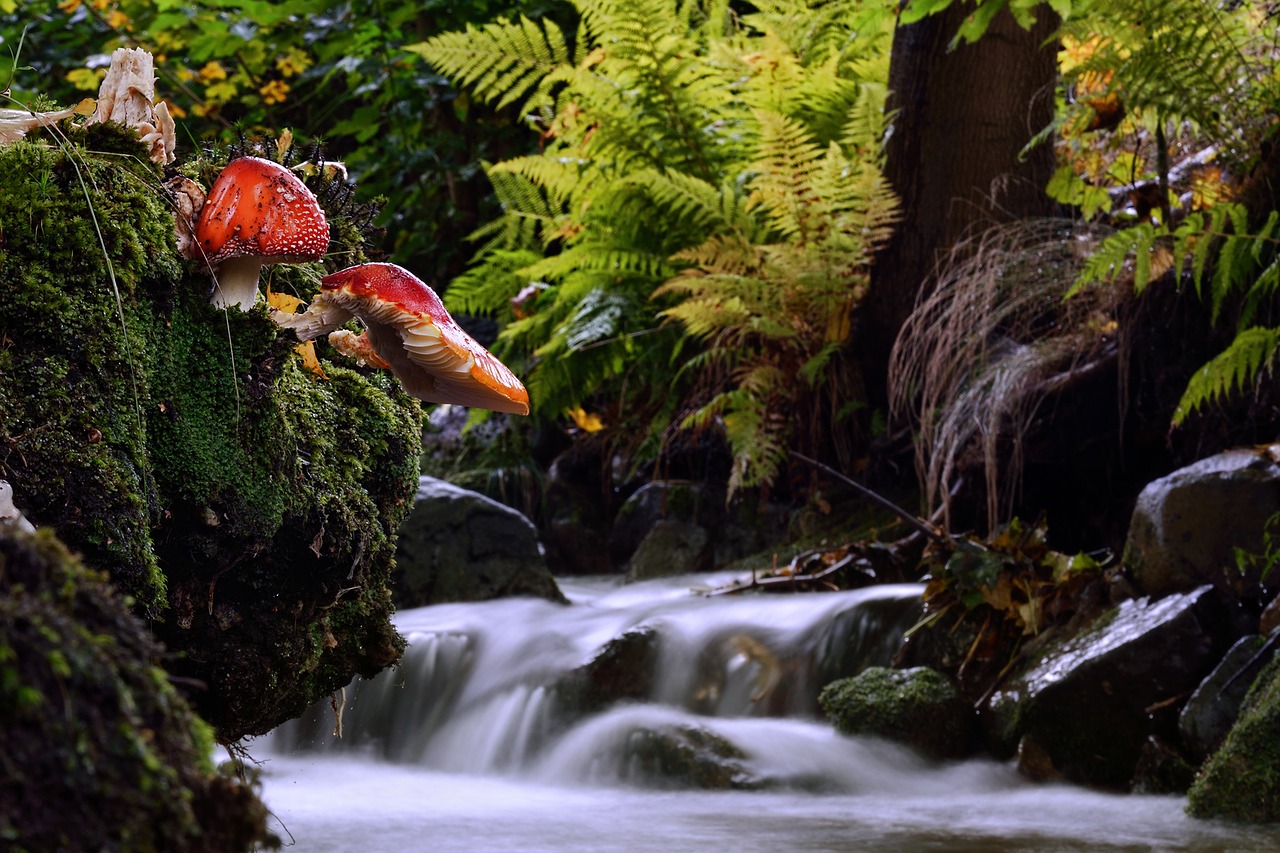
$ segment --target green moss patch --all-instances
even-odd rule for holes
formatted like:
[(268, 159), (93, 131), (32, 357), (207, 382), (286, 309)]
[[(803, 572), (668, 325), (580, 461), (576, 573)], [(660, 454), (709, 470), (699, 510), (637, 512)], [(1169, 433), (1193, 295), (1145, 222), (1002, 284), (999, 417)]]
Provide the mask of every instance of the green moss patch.
[[(396, 529), (408, 509), (418, 478), (421, 408), (388, 376), (327, 362), (323, 379), (304, 368), (292, 335), (276, 328), (261, 305), (251, 312), (217, 310), (208, 305), (209, 275), (176, 257), (173, 214), (158, 173), (123, 133), (107, 128), (73, 149), (36, 140), (0, 147), (0, 475), (14, 486), (15, 502), (35, 524), (47, 526), (133, 600), (174, 655), (168, 669), (197, 685), (190, 698), (224, 741), (267, 731), (358, 674), (372, 675), (397, 659), (404, 643), (391, 626), (390, 578)], [(304, 291), (316, 272), (291, 267), (270, 276), (284, 288)]]
[(1245, 702), (1239, 718), (1222, 746), (1202, 767), (1188, 795), (1188, 813), (1195, 817), (1254, 822), (1280, 822), (1280, 658), (1276, 658), (1259, 676)]
[(0, 845), (6, 850), (234, 851), (251, 849), (255, 843), (274, 841), (265, 828), (266, 810), (253, 791), (215, 773), (210, 762), (212, 735), (155, 664), (162, 652), (101, 573), (86, 570), (47, 529), (33, 537), (0, 527), (0, 767)]
[(973, 724), (973, 709), (962, 700), (949, 680), (939, 672), (923, 667), (901, 670), (872, 666), (856, 676), (831, 683), (820, 693), (819, 702), (838, 730), (845, 734), (875, 736), (902, 742), (931, 757), (958, 757), (968, 752)]

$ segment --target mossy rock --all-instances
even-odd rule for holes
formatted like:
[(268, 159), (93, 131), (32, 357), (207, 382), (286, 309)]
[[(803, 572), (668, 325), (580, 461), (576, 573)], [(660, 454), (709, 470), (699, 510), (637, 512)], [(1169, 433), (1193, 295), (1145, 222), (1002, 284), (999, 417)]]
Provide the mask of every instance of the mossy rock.
[[(250, 312), (216, 310), (208, 304), (209, 276), (175, 256), (173, 219), (158, 170), (140, 156), (97, 156), (98, 149), (118, 151), (137, 144), (109, 127), (67, 149), (37, 139), (0, 147), (0, 473), (14, 486), (15, 502), (35, 524), (47, 526), (134, 600), (175, 656), (170, 669), (198, 688), (190, 696), (223, 741), (266, 732), (359, 674), (371, 676), (399, 658), (404, 642), (392, 627), (389, 583), (396, 534), (416, 485), (421, 429), (421, 408), (388, 376), (322, 360), (323, 378), (304, 367), (292, 334), (277, 329), (261, 304)], [(273, 287), (306, 293), (319, 271), (277, 266), (268, 272)]]
[(1188, 795), (1187, 812), (1194, 817), (1253, 822), (1280, 823), (1280, 658), (1276, 658), (1262, 671), (1245, 701), (1240, 716), (1221, 747), (1202, 767)]
[(165, 585), (148, 530), (157, 499), (146, 444), (145, 402), (147, 398), (146, 339), (155, 304), (170, 301), (181, 272), (173, 249), (172, 220), (159, 187), (160, 175), (143, 159), (89, 156), (85, 147), (64, 151), (35, 141), (0, 146), (0, 473), (13, 484), (19, 505), (38, 523), (55, 524), (62, 539), (154, 614), (164, 605)]
[(212, 732), (193, 712), (155, 663), (163, 653), (102, 574), (84, 568), (47, 528), (32, 536), (0, 525), (0, 764), (0, 846), (9, 851), (88, 850), (101, 851), (237, 851), (276, 841), (266, 830), (266, 809), (251, 789), (216, 772), (211, 765)]
[(872, 666), (856, 676), (830, 683), (820, 694), (819, 703), (839, 731), (851, 735), (868, 735), (901, 742), (930, 757), (937, 758), (960, 757), (969, 751), (973, 727), (973, 709), (959, 696), (951, 682), (942, 673), (923, 667), (901, 670)]

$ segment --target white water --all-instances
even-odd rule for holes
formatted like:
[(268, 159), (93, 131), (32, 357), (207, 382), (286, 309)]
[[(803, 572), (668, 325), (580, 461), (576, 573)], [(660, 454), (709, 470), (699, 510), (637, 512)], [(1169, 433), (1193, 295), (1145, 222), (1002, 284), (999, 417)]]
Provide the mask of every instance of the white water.
[[(839, 736), (816, 714), (816, 689), (836, 674), (886, 662), (915, 616), (918, 587), (884, 587), (849, 593), (706, 598), (672, 582), (617, 587), (613, 582), (579, 581), (564, 583), (572, 607), (522, 600), (423, 608), (399, 614), (396, 622), (411, 644), (401, 668), (348, 688), (341, 739), (333, 737), (334, 714), (326, 705), (249, 748), (263, 765), (264, 794), (282, 837), (300, 851), (584, 851), (717, 851), (823, 851), (1280, 850), (1280, 832), (1192, 821), (1183, 815), (1181, 798), (1119, 796), (1024, 782), (1008, 766), (982, 761), (933, 765), (890, 743)], [(657, 674), (644, 701), (619, 702), (585, 718), (569, 717), (556, 700), (558, 679), (593, 657), (606, 642), (637, 627), (652, 627), (658, 638)], [(680, 731), (683, 726), (713, 733), (741, 751), (734, 766), (760, 790), (701, 790), (664, 776), (635, 749), (637, 733)]]

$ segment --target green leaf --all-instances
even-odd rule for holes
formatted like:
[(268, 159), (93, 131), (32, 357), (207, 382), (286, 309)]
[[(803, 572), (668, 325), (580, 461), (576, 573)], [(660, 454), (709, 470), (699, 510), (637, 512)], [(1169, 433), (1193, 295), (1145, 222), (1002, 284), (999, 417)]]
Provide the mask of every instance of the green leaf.
[(939, 13), (951, 5), (954, 0), (909, 0), (899, 17), (899, 23), (905, 25), (915, 23), (931, 15)]

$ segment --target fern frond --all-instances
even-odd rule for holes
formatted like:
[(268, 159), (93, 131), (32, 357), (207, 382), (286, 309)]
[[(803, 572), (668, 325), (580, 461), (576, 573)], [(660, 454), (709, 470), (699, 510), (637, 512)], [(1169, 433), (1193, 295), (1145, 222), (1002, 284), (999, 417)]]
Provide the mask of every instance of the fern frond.
[(1253, 327), (1240, 332), (1227, 348), (1198, 371), (1189, 382), (1174, 414), (1173, 425), (1178, 426), (1199, 407), (1223, 398), (1252, 384), (1263, 370), (1271, 371), (1280, 342), (1280, 329)]
[(644, 169), (625, 179), (623, 185), (636, 189), (641, 189), (649, 200), (658, 207), (664, 218), (677, 221), (694, 233), (722, 234), (728, 232), (737, 232), (749, 240), (760, 231), (757, 221), (751, 214), (747, 197), (736, 182), (726, 181), (718, 186), (695, 176), (676, 171), (659, 171)]
[[(687, 262), (698, 268), (726, 275), (744, 277), (758, 275), (761, 271), (761, 257), (755, 244), (737, 234), (718, 234), (709, 238), (701, 244), (674, 254), (672, 260)], [(674, 278), (655, 289), (655, 296), (662, 295), (688, 284)]]
[(544, 257), (526, 267), (522, 272), (532, 279), (544, 279), (559, 280), (575, 273), (592, 273), (612, 279), (618, 276), (639, 276), (649, 279), (658, 279), (675, 274), (675, 270), (665, 257), (648, 252), (590, 242), (582, 242), (565, 249), (558, 254)]
[(571, 198), (589, 195), (593, 187), (592, 177), (597, 177), (584, 161), (566, 157), (555, 157), (542, 154), (511, 158), (493, 165), (487, 171), (492, 180), (497, 175), (517, 175), (524, 179), (530, 187), (535, 187), (547, 194), (544, 211), (562, 210)]
[(452, 280), (443, 295), (443, 301), (450, 311), (479, 315), (510, 314), (510, 300), (530, 281), (527, 277), (519, 274), (519, 270), (536, 260), (540, 256), (529, 250), (496, 250), (484, 254), (466, 271)]
[(538, 86), (543, 79), (568, 61), (569, 55), (562, 31), (550, 18), (539, 24), (522, 15), (517, 21), (500, 21), (477, 27), (470, 24), (464, 32), (445, 33), (420, 43), (406, 46), (406, 50), (421, 56), (446, 77), (470, 89), (483, 101), (496, 103), (499, 108), (514, 103)]

